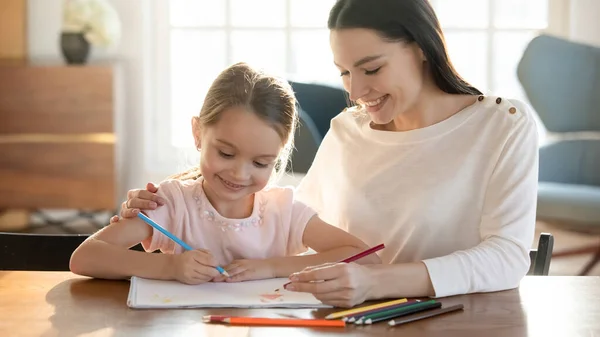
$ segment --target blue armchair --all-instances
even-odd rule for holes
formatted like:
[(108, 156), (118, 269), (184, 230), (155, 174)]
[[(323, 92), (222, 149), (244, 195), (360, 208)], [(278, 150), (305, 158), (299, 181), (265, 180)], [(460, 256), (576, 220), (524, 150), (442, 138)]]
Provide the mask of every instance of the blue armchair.
[(300, 124), (295, 134), (295, 147), (291, 157), (291, 166), (287, 169), (299, 173), (306, 173), (311, 165), (317, 150), (323, 138), (329, 129), (331, 119), (341, 112), (348, 104), (345, 92), (339, 88), (319, 84), (290, 81), (292, 87), (299, 103), (300, 119)]
[[(518, 66), (517, 74), (528, 98), (551, 136), (552, 141), (540, 148), (539, 188), (537, 214), (538, 219), (567, 230), (596, 235), (600, 235), (600, 48), (585, 45), (545, 35), (541, 35), (533, 39), (527, 47)], [(579, 274), (586, 275), (600, 260), (600, 243), (590, 247), (555, 253), (553, 257), (567, 256), (585, 253), (595, 253), (594, 257)]]

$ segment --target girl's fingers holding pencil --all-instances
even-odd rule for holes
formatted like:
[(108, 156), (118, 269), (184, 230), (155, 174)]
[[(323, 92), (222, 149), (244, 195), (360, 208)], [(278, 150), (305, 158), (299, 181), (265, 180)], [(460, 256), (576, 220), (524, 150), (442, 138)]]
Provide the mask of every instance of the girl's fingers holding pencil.
[(197, 249), (189, 252), (193, 258), (197, 263), (202, 265), (207, 266), (213, 267), (213, 270), (218, 264), (218, 263), (214, 257), (209, 251), (201, 249)]
[(213, 278), (219, 275), (217, 271), (217, 275), (209, 275), (211, 274), (210, 270), (203, 268), (197, 268), (199, 269), (194, 269), (194, 274), (192, 277), (196, 280), (200, 281), (200, 283), (210, 282)]

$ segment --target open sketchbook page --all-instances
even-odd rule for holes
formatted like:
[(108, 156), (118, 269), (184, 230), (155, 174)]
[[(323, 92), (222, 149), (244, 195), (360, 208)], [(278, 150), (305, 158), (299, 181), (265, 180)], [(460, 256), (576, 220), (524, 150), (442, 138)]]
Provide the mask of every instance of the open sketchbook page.
[[(175, 281), (150, 280), (132, 276), (127, 303), (129, 307), (136, 308), (325, 308), (329, 306), (323, 304), (312, 295), (305, 293), (290, 292), (281, 287), (290, 280), (284, 278), (272, 279), (234, 283), (206, 283), (198, 285), (188, 285)], [(274, 289), (280, 289), (277, 293)]]

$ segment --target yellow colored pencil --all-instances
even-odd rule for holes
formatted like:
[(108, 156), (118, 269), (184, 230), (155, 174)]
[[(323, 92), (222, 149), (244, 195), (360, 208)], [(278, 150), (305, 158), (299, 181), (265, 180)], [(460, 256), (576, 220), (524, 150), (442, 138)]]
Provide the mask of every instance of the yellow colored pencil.
[(325, 317), (325, 319), (335, 319), (340, 318), (345, 316), (359, 313), (370, 310), (383, 308), (389, 306), (407, 302), (407, 298), (402, 298), (404, 299), (400, 299), (381, 303), (363, 307), (342, 311), (330, 314)]

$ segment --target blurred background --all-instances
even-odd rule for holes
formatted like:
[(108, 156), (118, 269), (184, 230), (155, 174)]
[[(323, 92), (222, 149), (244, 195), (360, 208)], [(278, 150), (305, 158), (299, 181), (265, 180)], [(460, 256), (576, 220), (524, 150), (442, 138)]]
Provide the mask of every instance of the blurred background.
[[(148, 181), (157, 182), (196, 163), (197, 157), (190, 131), (190, 118), (198, 113), (209, 85), (222, 68), (239, 61), (247, 61), (292, 80), (304, 115), (298, 150), (294, 157), (294, 170), (283, 183), (295, 184), (305, 172), (331, 118), (345, 106), (339, 75), (331, 59), (326, 22), (333, 0), (1, 0), (0, 5), (0, 212), (0, 231), (58, 233), (95, 232), (121, 204), (130, 188), (143, 188)], [(444, 29), (450, 57), (460, 74), (483, 92), (523, 100), (533, 105), (539, 117), (540, 140), (544, 151), (540, 166), (541, 190), (538, 229), (556, 235), (555, 251), (577, 250), (552, 261), (551, 273), (568, 275), (582, 272), (600, 275), (600, 267), (585, 265), (600, 257), (600, 178), (593, 172), (600, 171), (598, 90), (600, 59), (600, 0), (430, 0)], [(551, 38), (533, 46), (532, 40), (540, 35)]]

